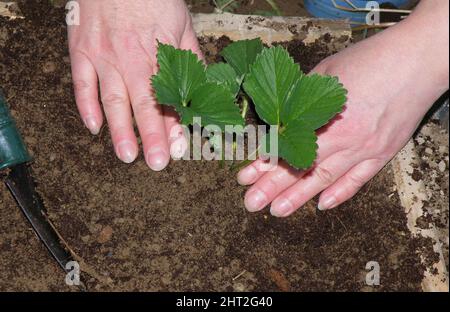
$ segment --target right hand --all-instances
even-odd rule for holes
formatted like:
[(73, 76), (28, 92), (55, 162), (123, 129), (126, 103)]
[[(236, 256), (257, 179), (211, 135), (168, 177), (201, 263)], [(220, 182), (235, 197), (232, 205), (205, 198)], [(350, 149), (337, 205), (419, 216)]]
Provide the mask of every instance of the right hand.
[(174, 112), (159, 105), (154, 98), (150, 84), (150, 77), (157, 72), (157, 40), (164, 43), (201, 54), (197, 39), (193, 30), (190, 15), (183, 0), (138, 0), (130, 1), (108, 0), (79, 0), (81, 17), (79, 26), (69, 26), (69, 44), (76, 101), (81, 116), (87, 128), (95, 135), (99, 133), (103, 122), (103, 116), (99, 100), (99, 90), (102, 105), (110, 128), (112, 139), (118, 158), (127, 163), (133, 162), (138, 154), (138, 144), (133, 126), (133, 115), (136, 121), (142, 141), (146, 161), (150, 168), (156, 171), (164, 170), (170, 160), (170, 155), (168, 135), (173, 127), (178, 124), (178, 117)]
[(294, 170), (284, 162), (274, 170), (267, 172), (260, 169), (261, 159), (239, 172), (238, 181), (243, 185), (252, 185), (245, 197), (245, 204), (249, 211), (256, 212), (271, 204), (271, 213), (278, 217), (288, 217), (320, 192), (319, 209), (324, 210), (335, 208), (355, 195), (363, 185), (379, 172), (386, 164), (407, 143), (425, 114), (432, 105), (449, 87), (448, 28), (448, 2), (428, 1), (422, 4), (414, 15), (401, 23), (326, 59), (312, 71), (338, 77), (348, 90), (348, 100), (343, 112), (329, 124), (318, 131), (318, 157), (313, 167), (307, 171)]

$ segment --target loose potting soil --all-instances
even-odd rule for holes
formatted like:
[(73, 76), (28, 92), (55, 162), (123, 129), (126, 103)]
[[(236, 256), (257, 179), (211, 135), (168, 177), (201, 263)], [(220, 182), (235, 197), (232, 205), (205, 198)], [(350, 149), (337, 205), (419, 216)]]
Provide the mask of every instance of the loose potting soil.
[[(289, 219), (275, 219), (266, 211), (252, 215), (244, 210), (243, 199), (246, 188), (237, 185), (235, 174), (215, 162), (187, 161), (173, 161), (164, 172), (151, 172), (141, 155), (134, 164), (122, 164), (114, 154), (107, 126), (96, 136), (91, 136), (80, 120), (73, 95), (63, 11), (42, 4), (23, 8), (26, 19), (11, 21), (0, 18), (0, 86), (4, 89), (13, 114), (35, 160), (32, 167), (39, 191), (45, 202), (50, 217), (69, 245), (97, 273), (110, 279), (108, 283), (87, 277), (89, 290), (150, 291), (220, 291), (225, 290), (248, 291), (419, 291), (424, 269), (417, 250), (430, 250), (429, 242), (412, 238), (406, 226), (406, 218), (395, 189), (392, 172), (389, 166), (374, 179), (352, 200), (333, 211), (321, 212), (316, 210), (316, 200), (311, 201)], [(33, 232), (4, 185), (0, 182), (0, 290), (73, 290), (63, 282), (64, 276)], [(300, 42), (284, 43), (304, 69), (310, 69), (331, 52), (320, 43), (307, 47)], [(216, 59), (219, 51), (230, 41), (226, 38), (216, 39), (202, 38), (201, 42), (208, 60)], [(366, 285), (366, 263), (377, 261), (381, 269), (381, 286)]]

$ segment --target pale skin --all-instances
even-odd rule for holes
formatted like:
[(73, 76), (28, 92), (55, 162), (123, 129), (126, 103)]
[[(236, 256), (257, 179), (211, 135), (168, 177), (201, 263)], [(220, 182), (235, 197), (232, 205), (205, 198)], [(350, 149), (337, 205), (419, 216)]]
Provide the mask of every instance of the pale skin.
[[(245, 205), (249, 211), (256, 212), (270, 205), (271, 214), (278, 217), (287, 217), (320, 192), (319, 209), (324, 210), (335, 208), (352, 197), (389, 162), (411, 137), (430, 106), (449, 88), (449, 2), (440, 0), (423, 0), (409, 18), (395, 26), (349, 48), (325, 60), (315, 68), (314, 72), (337, 76), (349, 91), (345, 110), (326, 127), (320, 130), (318, 157), (313, 167), (306, 171), (294, 170), (282, 162), (273, 172), (258, 171), (259, 160), (238, 173), (239, 184), (251, 186), (245, 196)], [(81, 25), (68, 29), (76, 98), (82, 119), (93, 134), (97, 134), (103, 122), (102, 105), (109, 125), (117, 157), (128, 163), (134, 161), (138, 153), (138, 146), (131, 119), (134, 115), (142, 139), (144, 152), (149, 167), (158, 171), (166, 167), (170, 160), (168, 132), (178, 123), (173, 112), (163, 111), (154, 99), (149, 86), (149, 78), (156, 70), (156, 39), (184, 49), (190, 49), (201, 55), (185, 4), (180, 0), (153, 1), (149, 0), (121, 1), (111, 0), (80, 0), (81, 10), (89, 14), (81, 14)], [(101, 90), (96, 89), (98, 80)], [(98, 91), (102, 100), (98, 102)]]
[(103, 123), (102, 105), (108, 124), (117, 157), (126, 163), (132, 163), (138, 155), (138, 143), (133, 127), (133, 115), (136, 122), (142, 142), (144, 156), (149, 167), (156, 171), (162, 170), (168, 165), (170, 158), (168, 135), (173, 126), (179, 122), (173, 112), (166, 110), (156, 103), (150, 87), (150, 77), (157, 72), (156, 60), (157, 40), (176, 47), (200, 53), (198, 43), (191, 24), (191, 19), (184, 1), (180, 0), (135, 0), (131, 1), (113, 0), (79, 0), (81, 16), (79, 26), (71, 26), (68, 33), (74, 86), (77, 105), (82, 119), (92, 134), (98, 134)]

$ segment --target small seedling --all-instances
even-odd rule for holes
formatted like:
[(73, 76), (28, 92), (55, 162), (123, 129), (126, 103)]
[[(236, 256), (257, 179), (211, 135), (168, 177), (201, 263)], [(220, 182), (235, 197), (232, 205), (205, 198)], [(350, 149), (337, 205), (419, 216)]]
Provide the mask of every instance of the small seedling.
[(218, 13), (231, 12), (235, 10), (235, 9), (239, 7), (239, 3), (235, 0), (213, 0), (213, 3)]
[[(159, 73), (151, 79), (159, 104), (173, 106), (180, 115), (182, 124), (192, 125), (195, 117), (200, 117), (209, 124), (219, 125), (224, 131), (226, 125), (243, 125), (250, 98), (258, 115), (267, 125), (278, 127), (278, 155), (296, 169), (306, 169), (312, 166), (317, 156), (317, 137), (315, 131), (325, 125), (337, 114), (341, 112), (346, 101), (347, 92), (337, 78), (315, 74), (305, 75), (286, 50), (280, 46), (265, 48), (259, 39), (234, 42), (220, 53), (226, 62), (205, 66), (192, 51), (179, 50), (169, 45), (159, 44), (158, 55)], [(264, 142), (270, 142), (268, 133)], [(241, 105), (242, 111), (238, 110)]]

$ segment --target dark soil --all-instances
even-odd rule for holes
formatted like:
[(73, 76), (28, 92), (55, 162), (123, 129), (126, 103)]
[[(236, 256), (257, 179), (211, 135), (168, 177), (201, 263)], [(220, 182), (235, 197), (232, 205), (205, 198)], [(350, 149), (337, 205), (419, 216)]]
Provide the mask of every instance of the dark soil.
[[(328, 56), (337, 51), (330, 51), (326, 41), (317, 41), (313, 44), (305, 45), (302, 41), (294, 40), (294, 41), (274, 43), (276, 45), (280, 45), (286, 48), (290, 54), (301, 66), (302, 71), (308, 73), (321, 61)], [(207, 63), (211, 63), (223, 61), (223, 59), (218, 53), (232, 41), (227, 37), (222, 37), (218, 39), (210, 38), (200, 38), (200, 41), (205, 58)]]
[[(4, 89), (14, 116), (35, 159), (32, 165), (35, 178), (52, 220), (73, 250), (98, 273), (111, 278), (112, 283), (101, 283), (92, 278), (87, 281), (90, 290), (152, 291), (173, 290), (315, 291), (319, 290), (338, 291), (419, 291), (423, 270), (417, 250), (429, 247), (422, 242), (412, 238), (406, 227), (406, 218), (394, 188), (392, 173), (389, 166), (362, 190), (355, 198), (338, 209), (328, 212), (317, 212), (315, 200), (309, 203), (291, 218), (281, 220), (271, 217), (268, 212), (250, 214), (245, 211), (242, 199), (246, 189), (237, 185), (234, 175), (214, 162), (172, 162), (165, 172), (155, 173), (148, 169), (142, 156), (132, 165), (123, 164), (115, 157), (107, 127), (95, 138), (83, 127), (77, 112), (72, 89), (63, 12), (42, 5), (28, 6), (27, 19), (10, 21), (0, 18), (0, 85)], [(0, 185), (0, 290), (70, 290), (64, 283), (64, 276), (37, 239), (4, 186)], [(381, 268), (381, 286), (371, 287), (365, 285), (366, 265), (370, 261), (379, 261)], [(320, 59), (303, 57), (296, 60), (305, 68), (312, 68)], [(297, 55), (325, 55), (319, 45)], [(299, 49), (307, 49), (297, 43)]]

